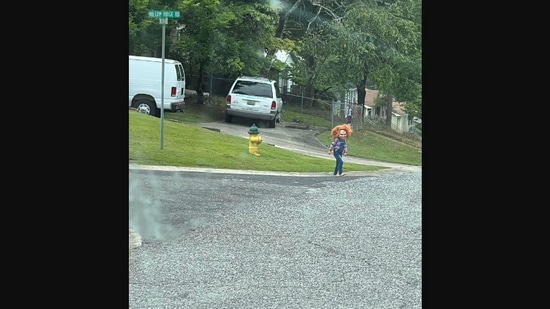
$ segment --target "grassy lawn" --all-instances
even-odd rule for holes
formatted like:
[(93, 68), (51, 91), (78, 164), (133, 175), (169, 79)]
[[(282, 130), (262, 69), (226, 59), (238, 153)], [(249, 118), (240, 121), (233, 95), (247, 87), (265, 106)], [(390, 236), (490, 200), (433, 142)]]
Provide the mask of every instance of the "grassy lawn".
[[(197, 127), (191, 124), (215, 121), (223, 119), (224, 98), (213, 98), (215, 104), (200, 105), (191, 103), (187, 104), (183, 113), (164, 112), (164, 150), (160, 150), (159, 134), (160, 118), (148, 117), (130, 111), (130, 159), (141, 164), (240, 169), (298, 172), (322, 172), (331, 171), (335, 165), (333, 161), (310, 157), (283, 150), (266, 144), (261, 145), (260, 157), (255, 157), (248, 153), (248, 143), (243, 143), (242, 138), (232, 136)], [(422, 162), (421, 149), (368, 130), (354, 130), (348, 142), (350, 156), (380, 161), (420, 166)], [(283, 110), (284, 119), (289, 119), (314, 126), (327, 128), (324, 132), (318, 134), (317, 139), (328, 148), (330, 141), (330, 122), (322, 118), (300, 112), (289, 107)], [(378, 168), (346, 163), (346, 171), (374, 170)]]
[[(362, 158), (380, 161), (420, 166), (422, 163), (422, 158), (421, 149), (401, 142), (368, 130), (354, 130), (348, 141), (349, 155)], [(331, 141), (330, 129), (331, 125), (330, 121), (303, 113), (299, 113), (298, 109), (288, 108), (284, 110), (285, 119), (291, 119), (298, 122), (327, 128), (325, 132), (318, 134), (317, 139), (327, 147)]]
[[(289, 172), (331, 172), (334, 167), (334, 161), (302, 155), (266, 144), (261, 145), (261, 156), (251, 155), (248, 151), (248, 142), (239, 137), (217, 132), (193, 125), (171, 121), (164, 121), (163, 147), (161, 151), (159, 138), (160, 118), (145, 115), (129, 110), (129, 159), (137, 164), (197, 167)], [(384, 169), (383, 167), (346, 163), (345, 167), (346, 171), (373, 171)], [(185, 113), (173, 113), (177, 115), (185, 115)]]
[[(422, 156), (420, 150), (416, 148), (399, 142), (373, 132), (371, 132), (364, 130), (354, 131), (348, 141), (348, 152), (350, 156), (358, 157), (380, 161), (419, 166), (422, 166)], [(328, 147), (328, 146), (331, 141), (330, 131), (327, 130), (316, 137), (316, 138)]]

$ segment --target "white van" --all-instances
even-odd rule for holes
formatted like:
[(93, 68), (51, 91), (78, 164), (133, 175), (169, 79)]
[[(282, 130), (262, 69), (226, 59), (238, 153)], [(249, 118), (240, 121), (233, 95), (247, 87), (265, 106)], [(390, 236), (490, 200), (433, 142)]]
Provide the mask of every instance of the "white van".
[[(160, 117), (161, 100), (162, 70), (162, 58), (135, 56), (129, 55), (129, 107), (136, 108), (139, 112), (155, 116)], [(183, 66), (179, 61), (164, 58), (164, 68), (165, 72), (164, 77), (164, 110), (175, 111), (183, 110), (186, 84)]]

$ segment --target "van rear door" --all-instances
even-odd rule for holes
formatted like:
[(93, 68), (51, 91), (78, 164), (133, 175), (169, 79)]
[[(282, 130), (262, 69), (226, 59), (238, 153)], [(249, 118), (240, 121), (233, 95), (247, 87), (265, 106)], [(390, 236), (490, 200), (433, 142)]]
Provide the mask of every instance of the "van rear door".
[(185, 76), (182, 64), (179, 61), (171, 60), (169, 62), (165, 62), (165, 69), (164, 86), (164, 109), (170, 110), (174, 110), (174, 104), (180, 107), (179, 108), (183, 107), (185, 96)]
[(184, 99), (185, 80), (185, 76), (183, 72), (183, 66), (178, 62), (165, 63), (165, 76), (164, 80), (165, 86), (165, 92), (164, 94), (165, 98), (175, 101), (180, 101)]
[(176, 65), (176, 68), (178, 72), (178, 81), (179, 93), (183, 96), (181, 97), (185, 98), (185, 92), (186, 82), (184, 69), (182, 64), (178, 62)]

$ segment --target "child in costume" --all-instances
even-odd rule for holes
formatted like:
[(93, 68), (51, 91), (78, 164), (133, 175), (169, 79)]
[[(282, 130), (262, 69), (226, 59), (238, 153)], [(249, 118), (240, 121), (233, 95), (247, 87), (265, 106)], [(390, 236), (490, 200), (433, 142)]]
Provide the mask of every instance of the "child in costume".
[(345, 124), (334, 127), (331, 131), (332, 141), (330, 146), (328, 150), (328, 154), (334, 153), (333, 154), (336, 160), (336, 165), (334, 170), (333, 175), (344, 176), (343, 169), (343, 161), (342, 156), (347, 156), (348, 150), (346, 141), (351, 135), (352, 131), (351, 127)]

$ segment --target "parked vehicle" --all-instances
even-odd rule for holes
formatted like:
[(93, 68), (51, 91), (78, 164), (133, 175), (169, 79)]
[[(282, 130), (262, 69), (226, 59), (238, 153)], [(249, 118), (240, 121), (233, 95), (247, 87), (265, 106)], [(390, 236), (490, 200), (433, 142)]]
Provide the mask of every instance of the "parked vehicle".
[(283, 104), (282, 97), (276, 81), (261, 77), (241, 76), (236, 79), (231, 88), (226, 98), (225, 122), (231, 122), (233, 117), (240, 117), (268, 121), (270, 128), (274, 128), (277, 121), (279, 123)]
[(185, 91), (186, 81), (183, 66), (179, 61), (170, 59), (164, 59), (164, 94), (161, 93), (162, 87), (162, 58), (135, 56), (129, 55), (129, 106), (137, 109), (139, 112), (155, 116), (160, 117), (160, 110), (163, 95), (164, 110), (173, 111), (177, 111), (182, 110), (185, 104)]

